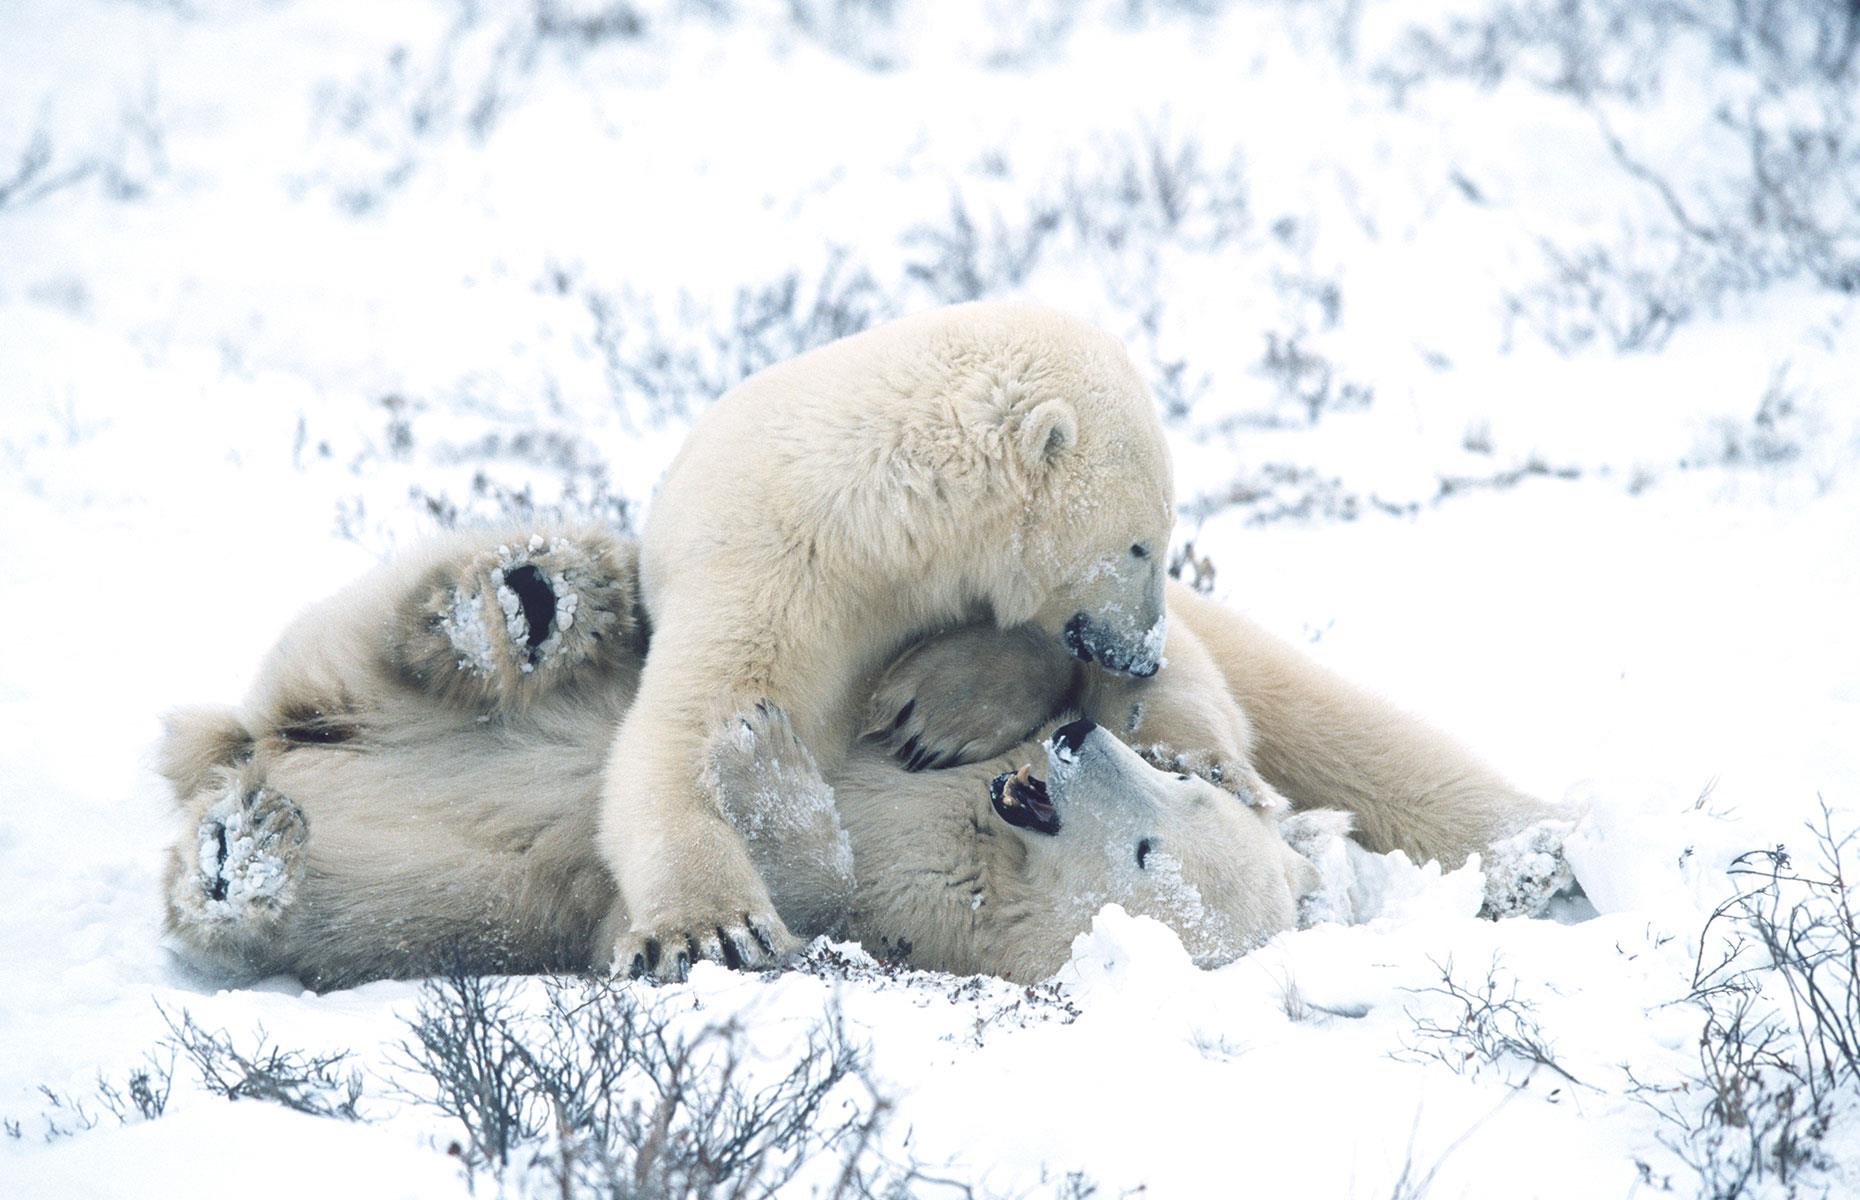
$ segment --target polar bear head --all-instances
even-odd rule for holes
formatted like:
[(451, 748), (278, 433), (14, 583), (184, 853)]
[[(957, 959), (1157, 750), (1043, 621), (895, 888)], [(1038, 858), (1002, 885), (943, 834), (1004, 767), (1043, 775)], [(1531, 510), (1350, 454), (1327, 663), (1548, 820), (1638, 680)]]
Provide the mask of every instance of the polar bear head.
[(1014, 977), (1038, 978), (1065, 963), (1074, 937), (1088, 929), (1093, 915), (1109, 903), (1158, 920), (1177, 932), (1195, 962), (1206, 967), (1227, 962), (1297, 922), (1300, 900), (1320, 883), (1316, 869), (1280, 836), (1280, 811), (1248, 806), (1199, 777), (1160, 772), (1103, 729), (1083, 719), (1059, 727), (1045, 743), (1046, 779), (1038, 779), (1029, 768), (995, 777), (990, 788), (993, 810), (1018, 836), (1023, 852), (994, 874), (998, 943), (1012, 956)]
[(943, 374), (934, 387), (954, 396), (959, 423), (973, 440), (966, 466), (981, 462), (980, 470), (952, 471), (950, 477), (983, 475), (990, 480), (984, 520), (970, 514), (941, 532), (947, 543), (969, 547), (968, 576), (1001, 626), (1033, 622), (1060, 640), (1074, 656), (1114, 672), (1146, 676), (1158, 670), (1164, 635), (1164, 563), (1174, 518), (1172, 472), (1168, 449), (1152, 398), (1120, 342), (1087, 324), (1052, 310), (1017, 303), (959, 306), (940, 315), (945, 335), (931, 356)]

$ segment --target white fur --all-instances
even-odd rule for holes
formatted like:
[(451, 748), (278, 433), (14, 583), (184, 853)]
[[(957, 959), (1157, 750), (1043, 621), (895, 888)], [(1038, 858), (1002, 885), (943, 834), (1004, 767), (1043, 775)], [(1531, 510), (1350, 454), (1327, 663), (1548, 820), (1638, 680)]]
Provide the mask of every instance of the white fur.
[(1058, 639), (1070, 624), (1089, 633), (1080, 642), (1108, 664), (1148, 671), (1163, 622), (1161, 559), (1172, 520), (1170, 466), (1153, 405), (1121, 346), (1101, 333), (1051, 311), (1023, 305), (975, 304), (934, 311), (851, 337), (763, 371), (725, 395), (694, 427), (655, 499), (641, 548), (641, 591), (655, 632), (636, 701), (617, 734), (601, 816), (601, 846), (623, 894), (602, 936), (623, 963), (653, 944), (681, 944), (709, 937), (771, 943), (770, 959), (793, 943), (725, 810), (735, 802), (704, 786), (704, 749), (719, 726), (762, 701), (778, 705), (829, 777), (839, 766), (865, 698), (861, 684), (912, 636), (979, 618), (1000, 626), (1031, 623)]
[[(634, 693), (641, 655), (628, 546), (591, 530), (558, 533), (546, 551), (494, 535), (438, 540), (313, 607), (283, 635), (241, 711), (188, 710), (171, 718), (161, 760), (188, 822), (168, 854), (168, 926), (187, 951), (237, 971), (295, 973), (317, 988), (457, 968), (511, 971), (586, 968), (596, 963), (599, 929), (617, 899), (592, 837), (607, 746)], [(850, 725), (837, 733), (831, 787), (778, 708), (755, 706), (718, 730), (705, 748), (703, 771), (743, 805), (729, 812), (790, 925), (804, 933), (852, 934), (917, 966), (1036, 979), (1056, 969), (1103, 902), (1171, 924), (1201, 962), (1222, 962), (1288, 925), (1314, 874), (1278, 838), (1276, 813), (1242, 805), (1201, 779), (1158, 772), (1100, 732), (1062, 770), (1035, 741), (956, 770), (910, 773)], [(452, 655), (454, 595), (484, 586), (500, 556), (506, 573), (530, 561), (581, 580), (584, 596), (571, 629), (605, 632), (573, 653), (537, 654), (533, 670), (483, 673)], [(999, 772), (1044, 763), (1063, 826), (1055, 836), (1015, 829), (992, 809), (988, 781)], [(718, 929), (682, 945), (660, 943), (660, 970), (711, 952), (745, 958), (753, 947)], [(530, 613), (491, 627), (491, 659), (517, 662)], [(976, 663), (952, 663), (953, 685), (977, 677)], [(428, 673), (442, 659), (458, 677)], [(1005, 713), (1024, 726), (1038, 715)]]

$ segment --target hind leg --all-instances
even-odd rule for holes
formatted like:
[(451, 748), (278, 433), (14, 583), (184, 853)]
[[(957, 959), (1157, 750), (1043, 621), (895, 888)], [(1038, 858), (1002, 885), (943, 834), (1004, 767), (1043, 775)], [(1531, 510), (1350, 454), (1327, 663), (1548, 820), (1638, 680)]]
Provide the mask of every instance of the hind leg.
[(168, 928), (192, 950), (209, 959), (248, 970), (266, 970), (279, 960), (280, 938), (305, 877), (308, 823), (302, 810), (287, 797), (265, 785), (258, 770), (250, 764), (216, 770), (184, 806), (193, 818), (170, 850), (165, 877)]
[(637, 664), (645, 649), (645, 626), (638, 598), (635, 546), (601, 530), (523, 532), (512, 536), (483, 535), (459, 539), (426, 570), (398, 606), (388, 653), (396, 667), (442, 698), (472, 706), (515, 709), (555, 688), (594, 682)]

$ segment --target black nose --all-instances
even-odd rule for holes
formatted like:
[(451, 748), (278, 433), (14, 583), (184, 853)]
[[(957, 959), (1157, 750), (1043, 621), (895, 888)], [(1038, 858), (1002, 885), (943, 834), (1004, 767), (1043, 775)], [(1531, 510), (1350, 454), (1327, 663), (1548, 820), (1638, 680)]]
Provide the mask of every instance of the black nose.
[(1082, 746), (1085, 740), (1097, 727), (1091, 720), (1081, 719), (1067, 724), (1055, 730), (1051, 737), (1052, 742), (1071, 753), (1076, 753)]

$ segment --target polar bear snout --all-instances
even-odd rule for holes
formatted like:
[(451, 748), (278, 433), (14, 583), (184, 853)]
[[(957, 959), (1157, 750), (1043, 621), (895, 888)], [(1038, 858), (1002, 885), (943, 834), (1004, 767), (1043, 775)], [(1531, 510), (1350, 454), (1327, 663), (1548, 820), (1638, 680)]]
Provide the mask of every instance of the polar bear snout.
[(1158, 652), (1161, 639), (1148, 633), (1138, 638), (1123, 636), (1106, 624), (1078, 611), (1064, 626), (1061, 639), (1069, 652), (1082, 661), (1097, 664), (1107, 671), (1144, 678), (1155, 675), (1162, 665)]

